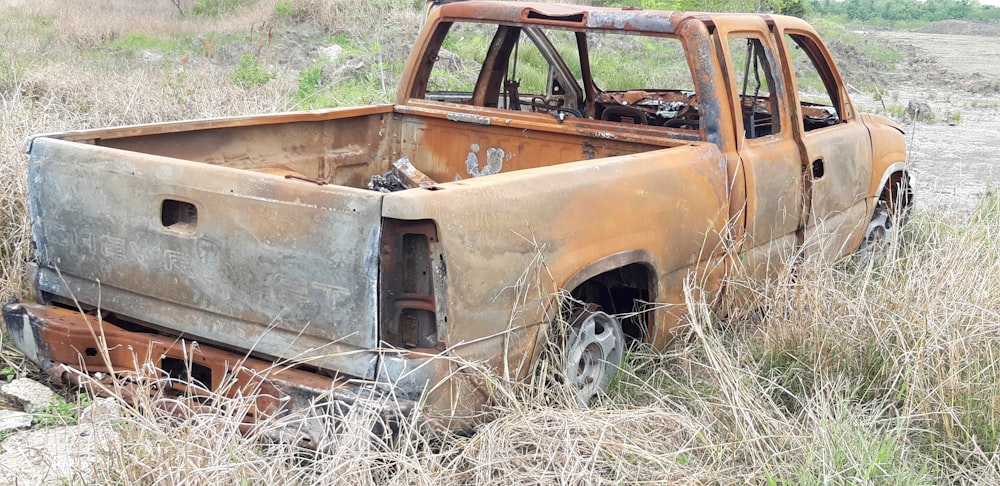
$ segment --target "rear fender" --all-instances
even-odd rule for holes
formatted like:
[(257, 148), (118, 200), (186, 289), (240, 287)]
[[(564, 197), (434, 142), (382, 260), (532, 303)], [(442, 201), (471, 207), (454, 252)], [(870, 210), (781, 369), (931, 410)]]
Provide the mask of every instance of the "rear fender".
[[(593, 262), (582, 268), (561, 286), (565, 290), (571, 291), (586, 281), (608, 271), (624, 267), (631, 264), (637, 263), (642, 264), (653, 269), (653, 275), (657, 274), (655, 270), (656, 267), (654, 263), (656, 260), (648, 250), (637, 249), (622, 252), (607, 256)], [(655, 282), (650, 290), (655, 293)]]

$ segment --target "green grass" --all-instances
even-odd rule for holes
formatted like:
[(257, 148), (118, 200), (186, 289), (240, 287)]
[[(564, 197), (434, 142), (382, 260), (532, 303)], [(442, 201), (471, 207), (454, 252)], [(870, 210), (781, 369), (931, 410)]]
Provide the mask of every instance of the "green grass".
[(5, 381), (9, 382), (14, 380), (17, 376), (18, 370), (14, 367), (8, 365), (0, 369), (0, 377)]
[(277, 19), (286, 20), (291, 20), (295, 13), (295, 7), (292, 1), (286, 0), (282, 0), (275, 3), (274, 8), (274, 15)]
[(260, 60), (256, 57), (250, 54), (244, 53), (241, 58), (239, 64), (231, 76), (230, 79), (233, 83), (245, 89), (264, 84), (275, 78), (277, 74), (273, 71), (269, 70), (261, 65)]
[(233, 32), (210, 33), (193, 35), (186, 34), (178, 36), (162, 37), (155, 37), (140, 33), (133, 32), (122, 35), (104, 43), (92, 50), (91, 57), (98, 59), (107, 58), (106, 51), (111, 51), (116, 55), (134, 58), (144, 53), (154, 53), (177, 58), (187, 54), (203, 57), (210, 58), (217, 50), (243, 42), (246, 38), (245, 34)]
[(440, 91), (469, 92), (473, 90), (479, 72), (478, 67), (483, 61), (493, 34), (493, 29), (476, 29), (469, 26), (460, 25), (452, 28), (442, 45), (442, 49), (454, 54), (462, 63), (461, 68), (457, 70), (443, 70), (436, 68), (431, 78), (432, 84), (428, 89)]
[[(595, 41), (591, 53), (591, 67), (596, 83), (601, 89), (610, 90), (657, 88), (694, 89), (690, 71), (678, 42), (672, 39), (644, 38), (629, 36), (606, 35)], [(436, 71), (432, 77), (434, 90), (471, 91), (478, 75), (478, 66), (484, 58), (495, 28), (480, 32), (464, 25), (449, 34), (442, 47), (464, 61), (462, 69), (449, 71)], [(519, 92), (524, 93), (544, 93), (548, 74), (548, 65), (542, 55), (532, 43), (524, 39), (517, 52), (516, 73), (512, 67), (510, 74), (520, 81)], [(569, 68), (579, 80), (580, 76), (579, 58), (574, 38), (569, 32), (549, 31), (548, 35), (553, 44), (567, 62)], [(629, 52), (628, 62), (623, 62), (621, 52)]]
[(314, 96), (319, 90), (322, 84), (323, 78), (323, 69), (325, 65), (324, 61), (316, 60), (309, 69), (300, 72), (298, 77), (299, 83), (299, 88), (296, 96), (300, 101)]
[(102, 47), (109, 50), (125, 53), (133, 55), (142, 51), (150, 51), (173, 54), (188, 52), (196, 48), (200, 50), (200, 46), (196, 46), (192, 40), (186, 39), (156, 38), (140, 33), (129, 33), (105, 43)]
[(330, 101), (329, 106), (352, 106), (377, 103), (385, 103), (391, 101), (394, 95), (393, 93), (385, 93), (373, 92), (372, 88), (374, 79), (368, 78), (366, 79), (349, 79), (336, 84), (330, 90), (328, 97)]
[(331, 80), (325, 78), (323, 73), (326, 65), (324, 61), (316, 60), (310, 68), (298, 73), (298, 90), (293, 99), (293, 109), (312, 109), (389, 102), (389, 96), (379, 96), (371, 91), (371, 87), (378, 82), (368, 78), (340, 80), (331, 84)]
[(35, 422), (33, 426), (36, 429), (55, 426), (74, 425), (78, 422), (80, 413), (84, 409), (91, 403), (90, 396), (85, 393), (79, 393), (76, 402), (68, 401), (59, 395), (55, 396), (50, 404), (41, 412), (35, 415)]
[(884, 42), (852, 32), (845, 24), (829, 18), (811, 19), (811, 23), (822, 36), (827, 43), (838, 41), (856, 48), (870, 61), (892, 66), (903, 60), (903, 55)]
[(197, 17), (206, 17), (213, 18), (218, 17), (235, 12), (240, 9), (250, 5), (256, 4), (259, 0), (196, 0), (191, 8), (191, 13)]
[[(592, 69), (595, 81), (600, 88), (609, 90), (655, 88), (693, 89), (693, 83), (689, 67), (677, 40), (665, 38), (645, 38), (609, 35), (606, 44), (592, 49)], [(631, 53), (628, 57), (629, 63), (622, 63), (618, 50), (624, 50)]]
[(906, 116), (905, 111), (906, 107), (901, 104), (896, 103), (892, 103), (885, 106), (883, 110), (880, 105), (876, 112), (888, 115), (893, 118), (897, 120), (903, 120)]
[(993, 109), (1000, 108), (1000, 101), (973, 100), (965, 105), (968, 106), (966, 107), (975, 109), (976, 108)]
[(899, 62), (903, 60), (902, 55), (886, 43), (872, 36), (860, 35), (850, 30), (848, 25), (833, 18), (813, 18), (811, 23), (821, 35), (830, 51), (845, 82), (857, 89), (876, 94), (884, 89), (884, 73), (895, 71)]

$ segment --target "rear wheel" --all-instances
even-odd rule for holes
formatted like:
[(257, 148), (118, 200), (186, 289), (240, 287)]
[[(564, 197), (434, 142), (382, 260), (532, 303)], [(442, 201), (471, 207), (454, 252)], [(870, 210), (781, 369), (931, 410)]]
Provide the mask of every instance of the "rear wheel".
[(623, 360), (625, 341), (621, 325), (618, 319), (601, 311), (583, 310), (574, 317), (568, 341), (565, 375), (567, 383), (580, 402), (585, 405), (598, 395), (606, 390), (612, 378), (617, 372)]

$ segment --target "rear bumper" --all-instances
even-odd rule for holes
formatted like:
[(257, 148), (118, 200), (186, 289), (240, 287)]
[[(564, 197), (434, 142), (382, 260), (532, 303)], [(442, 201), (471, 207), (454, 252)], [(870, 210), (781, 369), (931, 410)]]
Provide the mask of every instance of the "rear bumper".
[(82, 312), (25, 302), (12, 302), (3, 307), (3, 318), (10, 337), (18, 349), (47, 373), (66, 382), (80, 385), (98, 394), (110, 394), (112, 378), (134, 384), (155, 380), (157, 386), (144, 388), (134, 385), (124, 394), (169, 388), (176, 395), (210, 395), (214, 393), (229, 397), (256, 397), (243, 422), (248, 426), (261, 419), (296, 414), (303, 416), (293, 429), (294, 440), (307, 447), (314, 446), (331, 425), (317, 418), (343, 415), (344, 406), (364, 402), (382, 416), (382, 427), (390, 427), (415, 409), (418, 400), (375, 383), (338, 379), (241, 355), (182, 338), (173, 338), (145, 332), (129, 331)]

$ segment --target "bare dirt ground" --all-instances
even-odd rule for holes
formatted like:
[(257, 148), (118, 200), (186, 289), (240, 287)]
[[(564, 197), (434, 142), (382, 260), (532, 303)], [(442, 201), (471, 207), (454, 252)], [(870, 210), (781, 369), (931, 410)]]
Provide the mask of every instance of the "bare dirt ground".
[(980, 201), (983, 194), (1000, 186), (1000, 62), (996, 48), (1000, 43), (1000, 26), (958, 21), (947, 21), (925, 27), (921, 32), (882, 32), (869, 34), (889, 44), (902, 53), (906, 59), (894, 72), (885, 74), (889, 83), (882, 101), (876, 101), (868, 94), (852, 93), (853, 97), (863, 110), (872, 111), (894, 104), (906, 106), (911, 102), (926, 103), (932, 110), (935, 120), (931, 122), (913, 122), (905, 119), (901, 120), (909, 140), (909, 156), (919, 204), (933, 210), (946, 207), (972, 208)]

